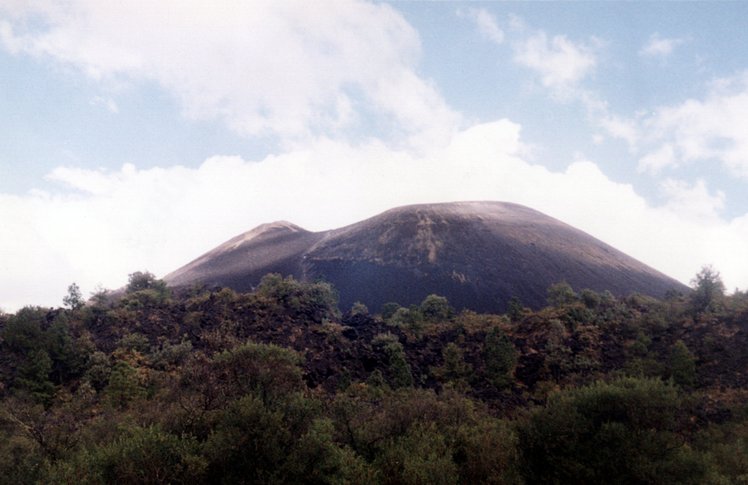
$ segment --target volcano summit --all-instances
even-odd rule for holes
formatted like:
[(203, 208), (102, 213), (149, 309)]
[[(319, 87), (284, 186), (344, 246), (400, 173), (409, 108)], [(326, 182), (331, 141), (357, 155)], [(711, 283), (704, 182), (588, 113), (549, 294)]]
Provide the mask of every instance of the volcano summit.
[(661, 298), (669, 290), (686, 291), (685, 286), (585, 233), (544, 214), (520, 205), (498, 202), (458, 202), (404, 206), (342, 228), (320, 232), (311, 232), (284, 221), (261, 225), (228, 241), (164, 278), (170, 286), (204, 285), (229, 287), (239, 291), (248, 291), (258, 284), (263, 275), (274, 272), (309, 281), (323, 279), (335, 285), (340, 294), (341, 308), (346, 309), (355, 301), (361, 301), (374, 311), (389, 300), (405, 305), (419, 302), (431, 292), (446, 296), (454, 307), (486, 312), (503, 312), (510, 297), (518, 297), (525, 305), (536, 308), (545, 304), (547, 287), (564, 280), (576, 290), (587, 288), (597, 291), (607, 290), (620, 297), (636, 292)]

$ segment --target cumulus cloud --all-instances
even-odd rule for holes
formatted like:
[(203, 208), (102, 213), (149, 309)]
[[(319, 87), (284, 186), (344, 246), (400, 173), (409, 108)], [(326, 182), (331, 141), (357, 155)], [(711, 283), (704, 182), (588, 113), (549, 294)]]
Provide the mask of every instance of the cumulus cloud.
[(76, 281), (87, 291), (100, 282), (109, 287), (121, 286), (130, 272), (146, 268), (162, 276), (231, 237), (264, 222), (287, 219), (314, 231), (337, 227), (403, 204), (456, 200), (506, 200), (528, 205), (580, 228), (680, 280), (687, 282), (703, 263), (713, 263), (721, 269), (728, 286), (748, 287), (748, 264), (740, 251), (726, 251), (748, 237), (748, 216), (730, 221), (718, 218), (721, 196), (708, 193), (702, 185), (689, 186), (674, 181), (666, 187), (675, 202), (661, 207), (652, 207), (628, 185), (610, 181), (592, 161), (576, 161), (561, 173), (524, 161), (519, 125), (505, 120), (473, 126), (454, 135), (443, 150), (424, 156), (396, 150), (375, 141), (357, 145), (320, 137), (303, 148), (249, 161), (236, 156), (215, 156), (195, 168), (176, 167), (139, 170), (129, 164), (114, 173), (61, 167), (52, 172), (48, 178), (70, 189), (57, 194), (36, 193), (21, 197), (0, 196), (0, 217), (13, 237), (0, 239), (0, 259), (5, 278), (0, 279), (0, 306), (11, 309), (25, 303), (59, 304), (69, 282)]
[(640, 49), (639, 53), (641, 56), (653, 58), (655, 57), (660, 58), (665, 58), (672, 54), (672, 53), (676, 47), (684, 42), (684, 40), (679, 38), (663, 38), (658, 34), (656, 33), (651, 35), (646, 44)]
[(553, 90), (558, 94), (568, 95), (577, 88), (579, 83), (594, 70), (597, 63), (594, 46), (583, 43), (570, 41), (565, 35), (556, 35), (549, 39), (546, 33), (541, 31), (524, 39), (514, 45), (514, 60), (519, 64), (534, 71), (539, 74), (542, 85)]
[(462, 17), (467, 18), (473, 21), (481, 35), (487, 39), (497, 44), (502, 44), (505, 39), (505, 35), (503, 31), (499, 26), (494, 16), (485, 9), (468, 8), (470, 9), (462, 9), (458, 10), (458, 15)]
[(719, 221), (719, 213), (724, 208), (725, 196), (720, 190), (713, 195), (708, 190), (704, 180), (698, 180), (695, 184), (690, 184), (684, 181), (671, 179), (666, 179), (662, 184), (663, 191), (667, 198), (666, 207), (673, 212), (707, 225), (712, 224)]
[(656, 172), (667, 167), (673, 167), (686, 163), (706, 163), (722, 165), (732, 175), (743, 178), (748, 178), (748, 72), (736, 76), (715, 81), (704, 99), (690, 99), (679, 104), (658, 108), (654, 114), (635, 121), (643, 138), (642, 143), (645, 153), (639, 164), (641, 169)]
[(459, 122), (459, 116), (448, 107), (432, 84), (415, 73), (421, 45), (416, 31), (391, 6), (352, 0), (327, 1), (324, 8), (306, 1), (205, 2), (197, 0), (169, 0), (154, 2), (123, 2), (92, 0), (73, 0), (66, 2), (4, 2), (0, 10), (0, 43), (11, 52), (28, 54), (74, 66), (96, 80), (155, 81), (177, 97), (189, 118), (222, 120), (237, 133), (251, 135), (275, 135), (294, 139), (355, 128), (356, 113), (375, 114), (402, 124), (406, 142), (423, 147), (446, 138)]

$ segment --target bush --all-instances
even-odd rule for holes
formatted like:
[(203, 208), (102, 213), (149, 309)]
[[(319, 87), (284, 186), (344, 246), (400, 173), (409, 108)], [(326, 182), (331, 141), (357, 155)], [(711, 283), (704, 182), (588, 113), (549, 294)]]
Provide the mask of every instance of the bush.
[(567, 282), (563, 281), (550, 286), (547, 291), (547, 300), (549, 305), (554, 306), (561, 306), (572, 303), (578, 298), (572, 287)]
[(696, 383), (696, 368), (695, 359), (693, 355), (682, 340), (678, 340), (673, 346), (671, 350), (670, 361), (670, 375), (674, 382), (678, 385), (685, 388), (692, 388)]
[(433, 294), (429, 294), (421, 303), (419, 309), (425, 321), (433, 323), (443, 321), (450, 319), (454, 313), (446, 297)]
[(338, 306), (339, 297), (332, 285), (326, 282), (305, 283), (297, 281), (291, 276), (284, 278), (275, 272), (264, 276), (257, 289), (257, 294), (271, 301), (282, 308), (289, 310), (297, 316), (303, 315), (318, 324), (327, 319), (336, 319), (340, 317)]
[(683, 441), (681, 434), (682, 403), (676, 388), (658, 380), (626, 378), (609, 383), (599, 383), (553, 395), (545, 407), (534, 412), (519, 428), (520, 445), (524, 466), (524, 471), (529, 483), (603, 483), (612, 479), (617, 483), (701, 483), (706, 470)]

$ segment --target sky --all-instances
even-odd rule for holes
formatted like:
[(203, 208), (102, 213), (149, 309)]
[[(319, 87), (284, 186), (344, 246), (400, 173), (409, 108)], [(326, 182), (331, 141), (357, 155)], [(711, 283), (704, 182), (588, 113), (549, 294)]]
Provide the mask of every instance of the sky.
[(313, 231), (336, 228), (404, 204), (466, 200), (498, 200), (524, 204), (575, 226), (686, 284), (706, 264), (719, 270), (728, 289), (748, 289), (748, 102), (748, 2), (512, 2), (218, 1), (0, 0), (0, 309), (11, 312), (25, 305), (60, 306), (69, 284), (76, 282), (86, 295), (99, 288), (120, 288), (133, 271), (150, 271), (161, 277), (232, 237), (268, 221), (287, 220)]

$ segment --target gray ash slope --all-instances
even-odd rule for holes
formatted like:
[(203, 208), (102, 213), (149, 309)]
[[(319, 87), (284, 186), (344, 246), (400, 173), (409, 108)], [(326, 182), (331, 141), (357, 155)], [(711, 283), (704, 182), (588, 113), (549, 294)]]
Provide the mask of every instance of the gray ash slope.
[(287, 222), (264, 224), (227, 242), (165, 277), (170, 286), (202, 285), (227, 286), (239, 291), (250, 291), (266, 273), (275, 272), (309, 281), (322, 279), (334, 284), (340, 294), (341, 308), (348, 308), (357, 300), (377, 311), (384, 302), (394, 301), (405, 305), (419, 302), (430, 293), (445, 295), (453, 306), (481, 311), (503, 312), (510, 297), (516, 296), (527, 306), (538, 308), (545, 304), (548, 286), (565, 280), (575, 289), (607, 290), (618, 296), (640, 293), (662, 298), (668, 290), (686, 291), (685, 286), (585, 233), (537, 211), (515, 204), (496, 202), (460, 202), (406, 206), (393, 209), (361, 222), (330, 231), (310, 232)]

